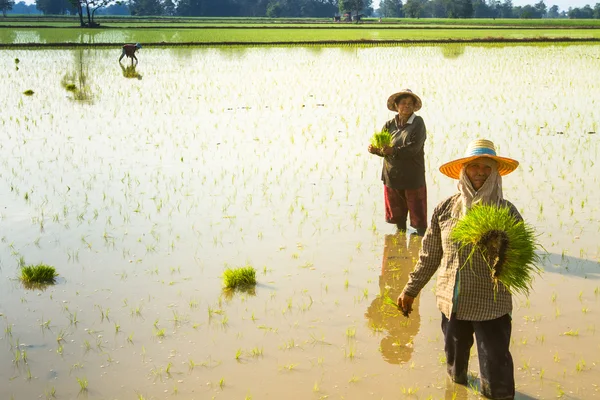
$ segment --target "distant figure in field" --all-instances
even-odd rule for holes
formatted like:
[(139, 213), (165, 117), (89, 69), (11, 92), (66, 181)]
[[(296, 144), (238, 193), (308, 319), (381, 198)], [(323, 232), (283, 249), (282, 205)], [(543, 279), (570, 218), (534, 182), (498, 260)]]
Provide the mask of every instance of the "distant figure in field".
[(132, 66), (134, 61), (134, 59), (136, 64), (138, 63), (138, 59), (136, 58), (135, 53), (138, 49), (141, 49), (142, 47), (140, 43), (135, 43), (137, 44), (127, 44), (123, 45), (122, 49), (122, 53), (119, 59), (119, 63), (120, 63), (123, 57), (126, 56), (132, 59), (131, 60)]

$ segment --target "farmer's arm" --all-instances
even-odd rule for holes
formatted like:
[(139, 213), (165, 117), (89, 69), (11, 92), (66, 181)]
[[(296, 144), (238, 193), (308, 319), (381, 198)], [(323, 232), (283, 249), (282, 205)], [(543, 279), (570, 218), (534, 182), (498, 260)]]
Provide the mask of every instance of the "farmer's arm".
[(434, 211), (431, 221), (430, 227), (423, 238), (422, 247), (419, 254), (419, 260), (414, 269), (409, 276), (409, 280), (398, 299), (398, 304), (401, 305), (407, 301), (412, 305), (412, 301), (429, 281), (440, 265), (443, 254), (441, 231), (438, 220), (440, 209), (439, 205)]
[(402, 144), (384, 149), (384, 154), (396, 157), (404, 155), (413, 155), (422, 150), (426, 139), (426, 128), (422, 118), (415, 118), (415, 119), (412, 125), (412, 131), (409, 136), (407, 141), (403, 144)]

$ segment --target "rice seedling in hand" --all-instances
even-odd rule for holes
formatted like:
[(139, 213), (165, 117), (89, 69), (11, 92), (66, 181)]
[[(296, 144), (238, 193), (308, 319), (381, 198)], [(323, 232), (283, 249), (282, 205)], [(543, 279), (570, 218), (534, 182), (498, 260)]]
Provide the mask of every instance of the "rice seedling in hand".
[(27, 287), (33, 287), (54, 284), (56, 276), (58, 275), (54, 267), (43, 264), (39, 264), (35, 265), (22, 266), (21, 271), (20, 279)]
[(245, 288), (256, 285), (256, 271), (253, 267), (249, 266), (234, 268), (227, 268), (223, 275), (223, 282), (226, 289), (234, 289)]
[(391, 142), (391, 135), (388, 131), (384, 130), (376, 133), (372, 136), (371, 141), (371, 145), (379, 149), (382, 149), (389, 146)]
[(402, 312), (402, 314), (406, 317), (408, 317), (410, 312), (401, 308), (397, 303), (397, 302), (392, 299), (389, 295), (385, 294), (384, 296), (383, 294), (383, 303), (387, 304)]
[(497, 287), (499, 281), (512, 293), (519, 293), (528, 295), (533, 278), (533, 273), (540, 273), (541, 269), (538, 265), (540, 258), (535, 252), (539, 245), (536, 240), (534, 229), (523, 221), (518, 221), (511, 213), (509, 208), (492, 205), (477, 205), (469, 210), (453, 229), (451, 238), (463, 247), (473, 245), (469, 258), (477, 251), (481, 252), (490, 269), (491, 277)]

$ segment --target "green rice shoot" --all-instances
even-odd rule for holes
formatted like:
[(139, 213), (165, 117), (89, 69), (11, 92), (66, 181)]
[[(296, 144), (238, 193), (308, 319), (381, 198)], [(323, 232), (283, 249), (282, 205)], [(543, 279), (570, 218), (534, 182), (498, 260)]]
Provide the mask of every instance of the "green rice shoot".
[(22, 267), (21, 272), (20, 279), (24, 284), (31, 285), (35, 285), (54, 284), (57, 275), (55, 268), (51, 266), (43, 264), (39, 264), (37, 265), (30, 265)]
[(249, 266), (233, 268), (227, 268), (224, 272), (223, 277), (223, 281), (225, 288), (230, 289), (245, 288), (256, 285), (256, 271), (253, 267)]
[(535, 274), (539, 274), (541, 270), (538, 265), (540, 258), (536, 251), (541, 246), (537, 243), (534, 229), (523, 221), (518, 221), (508, 207), (492, 205), (478, 205), (471, 208), (463, 218), (457, 223), (451, 234), (451, 238), (463, 247), (472, 245), (472, 249), (469, 255), (470, 260), (475, 251), (479, 251), (490, 268), (491, 277), (494, 282), (497, 291), (499, 281), (512, 293), (528, 295)]
[(382, 149), (389, 146), (391, 142), (391, 135), (388, 131), (384, 130), (376, 133), (372, 136), (371, 140), (371, 144), (372, 146), (377, 148)]

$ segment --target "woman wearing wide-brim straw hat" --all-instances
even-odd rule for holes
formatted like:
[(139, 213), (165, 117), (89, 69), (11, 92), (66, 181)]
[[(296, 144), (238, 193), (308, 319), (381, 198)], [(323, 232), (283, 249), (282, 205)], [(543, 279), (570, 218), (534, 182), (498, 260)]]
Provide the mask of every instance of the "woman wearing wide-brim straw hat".
[(513, 361), (510, 352), (512, 298), (510, 293), (502, 283), (495, 285), (490, 276), (490, 268), (480, 252), (474, 252), (469, 260), (470, 248), (461, 248), (461, 244), (451, 240), (451, 232), (458, 221), (473, 205), (481, 203), (507, 207), (518, 222), (523, 219), (513, 204), (503, 198), (501, 177), (515, 170), (520, 163), (512, 159), (498, 156), (493, 143), (488, 140), (476, 140), (469, 144), (465, 156), (442, 165), (440, 171), (451, 178), (458, 179), (458, 193), (442, 201), (434, 210), (429, 228), (423, 239), (418, 261), (398, 300), (398, 306), (410, 313), (414, 299), (434, 274), (438, 270), (436, 293), (437, 304), (442, 314), (442, 329), (444, 333), (447, 371), (451, 380), (460, 384), (467, 384), (468, 365), (474, 334), (477, 342), (480, 369), (481, 391), (486, 397), (494, 399), (513, 399), (515, 394)]
[(410, 224), (420, 236), (425, 233), (427, 226), (427, 201), (424, 154), (424, 145), (426, 138), (426, 129), (423, 119), (414, 113), (422, 108), (422, 100), (409, 89), (405, 89), (391, 95), (387, 101), (387, 109), (398, 113), (394, 118), (386, 122), (382, 129), (391, 135), (391, 142), (388, 147), (378, 148), (370, 145), (367, 151), (384, 158), (381, 178), (384, 184), (385, 216), (386, 222), (396, 224), (398, 231), (406, 232), (407, 228), (407, 218), (410, 213)]

